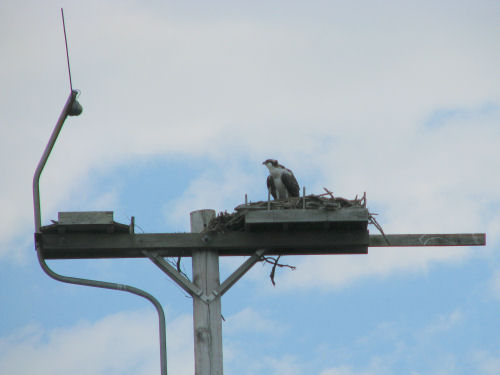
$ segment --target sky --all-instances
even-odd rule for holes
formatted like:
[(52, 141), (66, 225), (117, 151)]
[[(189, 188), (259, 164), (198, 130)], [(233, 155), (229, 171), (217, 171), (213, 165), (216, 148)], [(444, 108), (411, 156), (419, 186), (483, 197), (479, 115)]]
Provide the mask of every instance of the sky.
[[(48, 224), (62, 211), (112, 210), (116, 221), (127, 224), (134, 215), (139, 233), (189, 232), (189, 212), (203, 208), (230, 212), (248, 196), (251, 201), (265, 200), (267, 171), (261, 162), (272, 157), (291, 168), (308, 193), (321, 194), (324, 187), (347, 199), (366, 192), (368, 206), (387, 233), (487, 233), (487, 247), (370, 248), (368, 255), (292, 256), (281, 258), (297, 270), (278, 269), (274, 287), (269, 280), (270, 265), (258, 264), (222, 297), (224, 364), (225, 374), (412, 375), (500, 374), (500, 72), (500, 3), (496, 1), (252, 1), (64, 1), (0, 1), (0, 196), (0, 374), (159, 374), (157, 314), (147, 301), (128, 294), (59, 283), (46, 276), (37, 263), (33, 240), (32, 175), (70, 91), (60, 10), (64, 6), (69, 44), (73, 87), (81, 91), (82, 115), (68, 118), (41, 178), (42, 224)], [(159, 299), (166, 312), (168, 373), (193, 375), (192, 299), (147, 259), (100, 260), (48, 261), (52, 268), (62, 274), (129, 284), (145, 289)], [(221, 279), (227, 277), (245, 258), (221, 258)], [(183, 260), (184, 270), (190, 275), (190, 261)]]

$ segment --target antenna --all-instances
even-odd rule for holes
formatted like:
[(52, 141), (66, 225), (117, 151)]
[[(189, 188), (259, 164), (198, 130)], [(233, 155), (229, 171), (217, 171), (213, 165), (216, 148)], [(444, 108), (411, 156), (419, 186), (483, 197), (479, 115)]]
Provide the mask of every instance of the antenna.
[(72, 81), (71, 71), (70, 66), (69, 53), (65, 23), (64, 14), (63, 8), (61, 8), (61, 12), (63, 28), (64, 33), (65, 43), (67, 62), (68, 71), (70, 87), (70, 91), (72, 96), (72, 101), (68, 108), (67, 115), (72, 116), (78, 116), (82, 111), (82, 107), (76, 99), (80, 91), (76, 90), (73, 90)]
[(61, 12), (63, 28), (65, 41), (66, 52), (67, 60), (68, 72), (69, 76), (70, 90), (73, 91), (72, 82), (71, 72), (70, 68), (70, 64), (69, 55), (67, 37), (65, 24), (64, 13), (63, 8), (61, 8)]

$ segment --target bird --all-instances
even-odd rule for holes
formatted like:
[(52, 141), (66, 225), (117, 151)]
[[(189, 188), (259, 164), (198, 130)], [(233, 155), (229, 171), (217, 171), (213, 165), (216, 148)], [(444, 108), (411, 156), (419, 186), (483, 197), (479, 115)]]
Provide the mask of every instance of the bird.
[(261, 163), (268, 168), (270, 174), (267, 178), (267, 187), (274, 200), (287, 200), (292, 197), (299, 197), (300, 187), (292, 171), (280, 164), (274, 159), (268, 159)]

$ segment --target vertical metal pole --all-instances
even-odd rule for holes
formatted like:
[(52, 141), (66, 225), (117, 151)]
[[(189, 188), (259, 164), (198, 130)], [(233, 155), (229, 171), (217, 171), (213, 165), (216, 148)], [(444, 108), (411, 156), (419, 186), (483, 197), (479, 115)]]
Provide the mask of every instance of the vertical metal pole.
[[(223, 375), (222, 331), (221, 304), (220, 295), (208, 302), (197, 296), (193, 296), (194, 351), (195, 359), (195, 375)], [(193, 283), (201, 289), (206, 297), (220, 286), (219, 271), (219, 257), (217, 251), (197, 250), (192, 253), (192, 269)], [(198, 210), (191, 213), (191, 232), (198, 233), (204, 229), (215, 215), (215, 210)]]

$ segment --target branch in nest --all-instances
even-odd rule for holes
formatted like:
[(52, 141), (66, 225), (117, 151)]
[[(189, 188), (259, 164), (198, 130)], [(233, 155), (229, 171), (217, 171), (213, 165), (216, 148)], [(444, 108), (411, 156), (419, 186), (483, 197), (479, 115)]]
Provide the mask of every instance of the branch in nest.
[(332, 198), (330, 199), (335, 199), (333, 195), (333, 192), (329, 191), (327, 188), (323, 187), (323, 188), (326, 192), (327, 193), (322, 195), (328, 195)]
[(278, 263), (279, 260), (281, 256), (280, 254), (277, 258), (269, 257), (262, 257), (261, 260), (271, 264), (273, 265), (270, 275), (269, 276), (274, 287), (276, 284), (274, 280), (275, 273), (276, 269), (276, 267), (280, 267), (281, 268), (286, 267), (292, 270), (294, 270), (297, 268), (294, 266), (289, 265), (285, 264), (282, 264)]
[(381, 225), (378, 222), (373, 215), (377, 215), (375, 214), (370, 213), (369, 216), (369, 220), (370, 224), (373, 224), (379, 231), (380, 232), (387, 243), (389, 246), (390, 244), (390, 243), (383, 230)]

